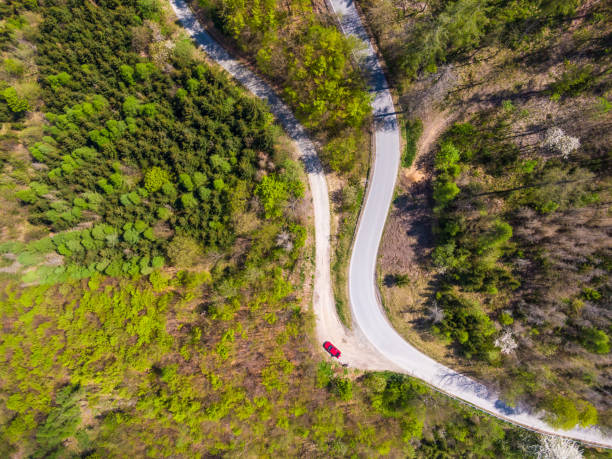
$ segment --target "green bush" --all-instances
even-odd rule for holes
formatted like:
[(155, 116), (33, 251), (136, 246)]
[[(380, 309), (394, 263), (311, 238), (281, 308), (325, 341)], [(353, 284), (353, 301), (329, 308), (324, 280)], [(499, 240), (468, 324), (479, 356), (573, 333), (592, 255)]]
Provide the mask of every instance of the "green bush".
[(28, 204), (32, 204), (37, 201), (37, 197), (36, 195), (32, 189), (23, 189), (25, 190), (20, 190), (15, 193), (15, 196), (22, 201)]
[(545, 419), (552, 427), (564, 429), (571, 429), (578, 424), (582, 427), (587, 427), (597, 423), (597, 411), (591, 404), (585, 401), (578, 401), (576, 402), (566, 397), (559, 395), (552, 396), (545, 400), (543, 407), (549, 412)]
[(402, 167), (408, 168), (412, 166), (417, 153), (417, 145), (423, 131), (422, 121), (419, 118), (406, 123), (404, 128), (406, 144), (405, 150), (402, 159)]
[(506, 312), (502, 312), (500, 316), (500, 323), (507, 326), (512, 324), (514, 323), (514, 319), (513, 318), (510, 314)]
[(134, 79), (133, 77), (134, 73), (134, 69), (129, 65), (124, 64), (120, 66), (120, 74), (122, 79), (129, 85), (135, 84), (134, 83)]
[(17, 113), (21, 113), (26, 111), (30, 109), (27, 99), (19, 97), (15, 88), (11, 87), (7, 87), (1, 93), (9, 108), (12, 112)]
[(594, 83), (593, 68), (591, 65), (582, 66), (565, 62), (565, 72), (554, 82), (551, 85), (550, 91), (554, 100), (558, 99), (566, 95), (571, 96), (575, 96), (587, 90)]
[(161, 189), (164, 184), (170, 181), (170, 174), (165, 170), (161, 168), (156, 166), (148, 170), (145, 175), (144, 184), (145, 189), (150, 192), (155, 192)]
[(333, 368), (331, 364), (321, 361), (317, 367), (316, 380), (316, 386), (320, 388), (328, 387), (332, 380), (334, 375)]
[(330, 382), (330, 386), (333, 393), (338, 396), (341, 400), (346, 401), (351, 400), (353, 396), (353, 384), (351, 380), (346, 378), (335, 377)]
[(581, 342), (584, 347), (591, 352), (599, 354), (606, 354), (610, 352), (609, 336), (603, 331), (593, 327), (584, 327), (581, 332), (580, 339)]
[(3, 65), (5, 72), (14, 77), (21, 77), (25, 71), (25, 67), (23, 63), (15, 59), (11, 58), (7, 58), (3, 60)]

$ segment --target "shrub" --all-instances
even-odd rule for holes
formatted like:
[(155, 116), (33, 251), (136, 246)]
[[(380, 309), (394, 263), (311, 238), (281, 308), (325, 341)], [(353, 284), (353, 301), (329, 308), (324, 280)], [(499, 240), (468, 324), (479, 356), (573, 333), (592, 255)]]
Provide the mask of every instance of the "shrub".
[(29, 189), (20, 190), (15, 193), (15, 196), (22, 201), (28, 204), (32, 204), (37, 201), (37, 197), (33, 190), (28, 188)]
[(550, 397), (544, 401), (543, 406), (548, 412), (546, 420), (550, 425), (556, 428), (561, 428), (566, 430), (574, 427), (578, 424), (583, 427), (587, 427), (597, 422), (597, 411), (591, 404), (585, 401), (579, 401), (575, 402), (568, 398), (560, 395)]
[(402, 287), (406, 286), (410, 284), (410, 279), (408, 275), (406, 274), (396, 274), (392, 277), (394, 277), (394, 282), (396, 286), (401, 287)]
[(346, 378), (342, 378), (336, 377), (331, 380), (330, 385), (332, 392), (340, 398), (341, 400), (346, 401), (350, 400), (353, 396), (353, 385), (351, 380)]
[(500, 316), (500, 323), (504, 325), (511, 325), (514, 321), (513, 317), (508, 313), (506, 312), (502, 312)]
[(322, 361), (319, 365), (317, 369), (316, 380), (316, 386), (320, 388), (324, 388), (328, 386), (332, 380), (333, 376), (333, 369), (332, 365), (326, 362)]
[(606, 354), (610, 352), (609, 337), (605, 332), (596, 328), (584, 327), (581, 332), (580, 339), (581, 342), (584, 347), (591, 352), (599, 354)]
[(19, 77), (23, 75), (25, 70), (25, 67), (23, 63), (15, 59), (11, 58), (6, 58), (3, 62), (4, 70), (10, 75), (14, 77)]
[(29, 110), (29, 104), (27, 100), (18, 96), (16, 89), (12, 87), (8, 87), (1, 93), (9, 108), (12, 112), (16, 113), (20, 113)]
[(404, 154), (402, 157), (402, 166), (406, 168), (411, 167), (417, 153), (417, 146), (419, 138), (422, 134), (423, 128), (422, 122), (419, 118), (406, 123), (405, 128), (406, 145)]
[[(174, 47), (173, 52), (175, 59), (179, 61), (183, 65), (188, 63), (192, 60), (195, 49), (190, 39), (186, 38), (185, 39), (181, 39), (176, 42)], [(189, 89), (192, 93), (193, 85), (190, 86), (189, 81), (198, 81), (191, 79), (187, 81)], [(197, 89), (197, 86), (194, 88)]]
[(556, 81), (551, 84), (550, 91), (554, 100), (556, 100), (566, 95), (575, 96), (587, 90), (594, 83), (593, 67), (590, 65), (581, 66), (577, 64), (573, 64), (566, 61), (565, 64), (565, 71)]

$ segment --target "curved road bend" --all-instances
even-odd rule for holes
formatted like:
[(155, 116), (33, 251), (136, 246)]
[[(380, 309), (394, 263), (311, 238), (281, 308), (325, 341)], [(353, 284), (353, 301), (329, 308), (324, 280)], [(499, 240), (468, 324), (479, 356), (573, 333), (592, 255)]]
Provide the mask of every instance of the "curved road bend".
[(508, 406), (499, 398), (499, 394), (490, 391), (483, 385), (440, 364), (419, 351), (403, 339), (393, 328), (387, 319), (382, 307), (376, 284), (376, 266), (378, 250), (388, 211), (393, 195), (401, 155), (400, 148), (400, 133), (393, 103), (384, 74), (352, 0), (330, 0), (345, 34), (356, 36), (368, 46), (362, 53), (362, 63), (370, 74), (370, 85), (374, 90), (375, 97), (372, 105), (376, 119), (376, 152), (373, 171), (355, 240), (349, 270), (349, 293), (354, 321), (372, 345), (406, 372), (453, 396), (463, 400), (498, 417), (545, 433), (554, 434), (612, 447), (612, 439), (606, 437), (596, 428), (577, 428), (567, 431), (553, 429), (536, 416), (525, 411)]
[(400, 132), (387, 82), (360, 18), (351, 0), (330, 0), (345, 33), (359, 37), (368, 47), (361, 52), (362, 64), (370, 76), (370, 83), (374, 93), (373, 108), (375, 119), (376, 153), (368, 191), (356, 236), (349, 271), (349, 291), (352, 311), (357, 327), (349, 336), (337, 319), (330, 278), (330, 214), (327, 184), (313, 144), (293, 114), (268, 85), (243, 65), (234, 59), (203, 30), (184, 0), (171, 0), (174, 11), (185, 28), (211, 58), (254, 94), (268, 103), (272, 112), (297, 144), (306, 167), (313, 199), (315, 226), (316, 265), (313, 304), (316, 319), (318, 336), (336, 343), (345, 343), (349, 347), (340, 346), (346, 360), (354, 366), (363, 368), (399, 370), (423, 380), (437, 389), (464, 401), (497, 417), (542, 433), (567, 437), (591, 444), (612, 448), (612, 439), (603, 435), (597, 428), (562, 430), (553, 429), (535, 415), (523, 410), (509, 407), (494, 393), (481, 384), (436, 362), (407, 343), (393, 328), (385, 316), (378, 294), (375, 280), (377, 253), (394, 189), (400, 158)]

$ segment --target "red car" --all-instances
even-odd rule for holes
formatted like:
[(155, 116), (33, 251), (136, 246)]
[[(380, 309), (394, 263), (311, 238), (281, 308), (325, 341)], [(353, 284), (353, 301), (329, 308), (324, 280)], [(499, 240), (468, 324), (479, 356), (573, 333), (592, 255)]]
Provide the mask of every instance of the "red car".
[(323, 344), (324, 349), (333, 357), (339, 358), (341, 356), (341, 352), (330, 342), (326, 340)]

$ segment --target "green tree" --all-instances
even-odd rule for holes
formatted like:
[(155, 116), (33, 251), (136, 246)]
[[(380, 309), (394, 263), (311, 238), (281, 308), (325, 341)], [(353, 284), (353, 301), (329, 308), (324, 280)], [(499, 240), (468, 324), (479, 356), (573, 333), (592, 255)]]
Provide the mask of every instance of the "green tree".
[(170, 181), (170, 174), (166, 170), (156, 166), (147, 171), (145, 175), (144, 184), (145, 188), (150, 192), (155, 192), (162, 188), (165, 183)]
[(571, 399), (557, 394), (546, 399), (543, 406), (548, 412), (546, 419), (549, 424), (555, 428), (570, 429), (579, 424), (583, 427), (586, 427), (597, 423), (597, 411), (591, 404), (585, 401), (579, 401), (575, 402)]
[(189, 175), (190, 174), (183, 173), (179, 174), (179, 182), (183, 189), (189, 192), (193, 191), (194, 187), (193, 181)]
[(350, 171), (355, 163), (355, 155), (357, 147), (356, 139), (354, 135), (341, 135), (332, 139), (323, 147), (322, 154), (323, 152), (322, 158), (335, 172), (346, 172)]
[(282, 216), (283, 211), (283, 207), (289, 196), (286, 183), (278, 179), (277, 175), (267, 175), (262, 179), (261, 183), (256, 186), (256, 193), (261, 200), (264, 207), (265, 217), (268, 219)]
[(453, 182), (445, 181), (441, 180), (437, 180), (434, 184), (434, 190), (433, 194), (435, 202), (438, 207), (444, 207), (449, 203), (459, 194), (460, 190), (458, 186)]
[(182, 207), (186, 209), (197, 207), (198, 203), (197, 199), (194, 197), (193, 193), (183, 193), (180, 198)]
[(29, 110), (29, 104), (27, 100), (19, 97), (15, 88), (13, 87), (8, 87), (2, 91), (2, 95), (7, 104), (12, 112), (16, 113), (20, 113)]
[(74, 435), (77, 427), (80, 422), (80, 410), (77, 404), (77, 397), (79, 393), (79, 386), (68, 385), (61, 389), (57, 394), (55, 402), (55, 406), (49, 413), (44, 423), (37, 431), (36, 436), (37, 448), (36, 457), (45, 457), (49, 454), (60, 449), (64, 440)]
[(122, 79), (129, 85), (135, 84), (134, 83), (134, 77), (133, 79), (134, 72), (134, 68), (129, 65), (124, 64), (120, 66), (120, 74)]
[(173, 266), (182, 267), (192, 267), (203, 255), (203, 250), (199, 243), (190, 237), (182, 235), (176, 235), (168, 245), (167, 252), (168, 257)]

